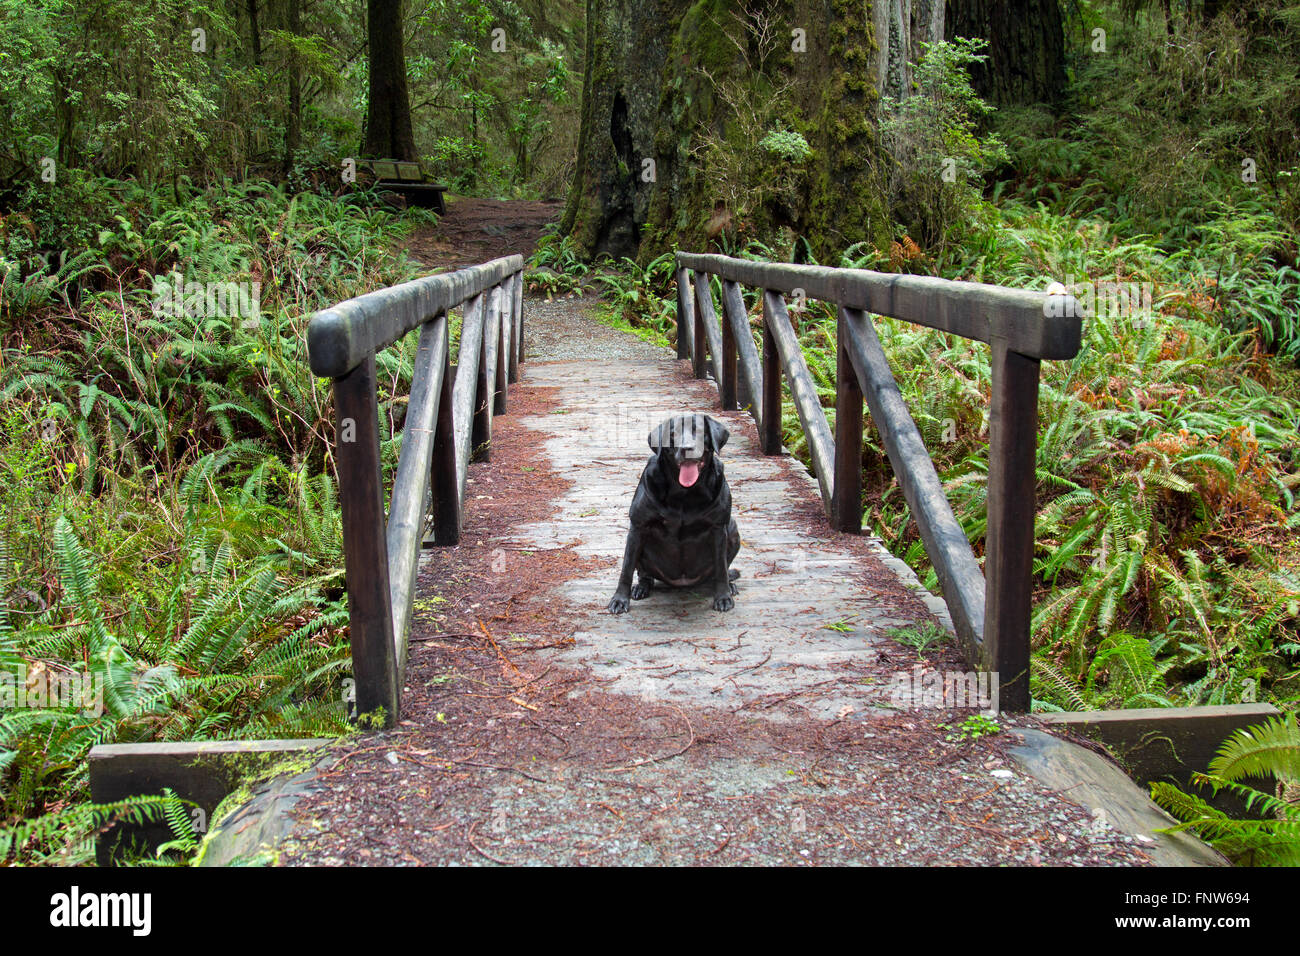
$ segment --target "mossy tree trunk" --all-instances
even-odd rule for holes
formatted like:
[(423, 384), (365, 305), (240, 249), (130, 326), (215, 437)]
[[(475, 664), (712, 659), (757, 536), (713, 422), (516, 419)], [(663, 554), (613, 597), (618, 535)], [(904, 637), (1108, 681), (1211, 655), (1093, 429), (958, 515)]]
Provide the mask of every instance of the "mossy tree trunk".
[[(671, 249), (733, 248), (749, 238), (803, 237), (805, 241), (776, 251), (832, 262), (845, 247), (861, 241), (886, 249), (893, 235), (881, 173), (887, 161), (878, 136), (879, 96), (906, 97), (921, 44), (952, 34), (953, 7), (961, 7), (959, 22), (1010, 27), (993, 9), (1009, 5), (970, 0), (742, 0), (587, 0), (586, 65), (577, 169), (561, 227), (589, 255), (635, 256), (643, 261)], [(1037, 38), (1026, 79), (1033, 90), (1050, 88), (1062, 40), (1058, 10), (1054, 18), (1039, 12), (1006, 48)]]
[(666, 58), (678, 25), (691, 5), (690, 0), (587, 0), (585, 67), (577, 166), (560, 231), (572, 235), (589, 255), (637, 256), (652, 194), (663, 179), (663, 170), (645, 162), (656, 159), (655, 140), (660, 127), (659, 105)]

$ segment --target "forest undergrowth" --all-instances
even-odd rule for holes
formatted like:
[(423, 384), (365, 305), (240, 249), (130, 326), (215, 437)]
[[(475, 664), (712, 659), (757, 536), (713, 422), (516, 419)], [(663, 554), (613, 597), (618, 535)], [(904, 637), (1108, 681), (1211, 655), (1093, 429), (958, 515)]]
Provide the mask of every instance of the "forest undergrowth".
[[(86, 757), (92, 745), (115, 742), (328, 736), (348, 734), (349, 660), (340, 514), (328, 441), (333, 431), (330, 383), (309, 373), (304, 330), (313, 310), (416, 274), (415, 265), (390, 247), (426, 215), (375, 210), (365, 194), (342, 200), (256, 182), (226, 183), (174, 203), (169, 192), (89, 177), (4, 218), (0, 237), (0, 512), (7, 518), (0, 539), (0, 672), (17, 676), (0, 688), (10, 706), (0, 710), (0, 861), (75, 863), (88, 860), (94, 830), (110, 818), (187, 820), (190, 811), (174, 797), (158, 797), (108, 809), (89, 805)], [(395, 468), (414, 340), (378, 355), (383, 463)], [(216, 289), (184, 283), (216, 275), (230, 281)]]

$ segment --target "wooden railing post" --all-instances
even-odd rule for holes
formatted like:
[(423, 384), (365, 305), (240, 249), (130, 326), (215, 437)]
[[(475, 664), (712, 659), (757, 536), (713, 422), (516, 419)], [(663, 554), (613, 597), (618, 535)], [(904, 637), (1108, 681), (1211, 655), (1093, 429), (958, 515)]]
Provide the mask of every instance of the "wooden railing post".
[(693, 294), (690, 269), (678, 268), (676, 272), (678, 305), (677, 314), (677, 337), (676, 347), (678, 360), (692, 357), (692, 348), (694, 321)]
[(492, 324), (492, 298), (486, 290), (477, 297), (477, 306), (483, 317), (482, 325), (479, 331), (479, 349), (474, 391), (471, 448), (471, 462), (485, 462), (490, 460), (491, 416), (490, 400), (491, 396), (488, 386), (488, 344), (491, 338)]
[(1028, 712), (1031, 703), (1029, 682), (1035, 505), (1037, 414), (1040, 361), (1012, 351), (1004, 340), (992, 341), (992, 395), (991, 399), (986, 551), (985, 667), (998, 678), (1001, 708), (1014, 712)]
[(775, 317), (768, 298), (772, 293), (763, 289), (763, 319), (762, 388), (760, 421), (759, 426), (761, 451), (769, 456), (782, 454), (781, 430), (782, 410), (782, 375), (779, 353), (772, 330)]
[(837, 314), (836, 411), (835, 436), (835, 477), (832, 496), (831, 525), (838, 531), (856, 534), (861, 533), (862, 503), (862, 449), (864, 396), (858, 378), (848, 354), (845, 309), (840, 307)]
[(745, 304), (740, 283), (728, 280), (724, 282), (724, 316), (730, 326), (732, 339), (737, 352), (737, 362), (740, 374), (737, 378), (736, 396), (739, 407), (750, 408), (756, 421), (761, 417), (761, 410), (758, 406), (762, 387), (762, 376), (760, 364), (749, 323), (748, 311)]
[(523, 270), (514, 274), (510, 287), (510, 296), (512, 304), (512, 321), (508, 383), (513, 384), (517, 382), (519, 377), (518, 365), (524, 361), (523, 350), (523, 315), (522, 306), (523, 284)]
[(738, 295), (738, 286), (735, 282), (723, 281), (723, 314), (721, 324), (721, 354), (719, 364), (721, 379), (719, 383), (720, 401), (722, 410), (734, 410), (738, 408), (738, 345), (731, 319), (732, 301), (733, 294)]
[(693, 374), (696, 379), (706, 379), (708, 338), (704, 325), (704, 309), (702, 297), (712, 295), (709, 284), (709, 277), (707, 273), (695, 272), (693, 276), (694, 300), (693, 316), (694, 316), (691, 344), (693, 369)]
[(813, 472), (817, 480), (825, 512), (830, 514), (835, 478), (835, 442), (813, 380), (782, 296), (767, 289), (764, 295), (765, 317), (793, 404), (806, 438)]
[(375, 354), (371, 353), (348, 373), (333, 380), (336, 411), (336, 451), (343, 530), (352, 655), (358, 717), (383, 712), (383, 726), (392, 726), (398, 717), (399, 698), (385, 533), (384, 498), (381, 477)]
[(431, 468), (432, 507), (434, 516), (434, 543), (440, 547), (459, 544), (462, 509), (460, 501), (453, 405), (454, 381), (453, 367), (450, 361), (450, 336), (447, 336), (447, 346), (439, 360), (444, 363)]
[(513, 282), (494, 288), (490, 295), (498, 301), (497, 314), (495, 388), (493, 414), (498, 415), (507, 413), (507, 393), (508, 371), (510, 361), (512, 338), (513, 298)]

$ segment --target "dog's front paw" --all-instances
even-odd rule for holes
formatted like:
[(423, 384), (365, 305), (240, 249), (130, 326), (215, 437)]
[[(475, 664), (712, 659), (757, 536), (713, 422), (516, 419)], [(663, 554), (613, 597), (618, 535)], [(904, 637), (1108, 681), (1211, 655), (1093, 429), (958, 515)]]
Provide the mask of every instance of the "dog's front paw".
[(632, 588), (630, 593), (632, 600), (641, 600), (647, 597), (651, 593), (652, 587), (645, 583), (638, 581)]
[(730, 594), (716, 595), (713, 601), (713, 609), (722, 612), (726, 612), (733, 609), (734, 603)]
[(629, 598), (621, 594), (616, 594), (609, 603), (607, 608), (610, 613), (616, 615), (626, 613), (629, 609)]

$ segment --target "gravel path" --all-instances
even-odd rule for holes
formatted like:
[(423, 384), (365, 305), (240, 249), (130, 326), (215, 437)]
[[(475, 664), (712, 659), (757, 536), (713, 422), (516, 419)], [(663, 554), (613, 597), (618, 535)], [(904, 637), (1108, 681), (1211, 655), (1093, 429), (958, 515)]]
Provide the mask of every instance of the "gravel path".
[[(617, 577), (617, 549), (645, 447), (640, 418), (658, 408), (716, 408), (716, 392), (666, 352), (587, 318), (590, 299), (526, 300), (527, 362), (509, 396), (509, 412), (494, 422), (491, 461), (471, 466), (463, 543), (429, 552), (422, 568), (402, 721), (391, 731), (345, 742), (333, 749), (294, 808), (292, 833), (277, 851), (280, 864), (656, 864), (1150, 865), (1151, 837), (1122, 833), (1026, 774), (1008, 753), (1033, 718), (1003, 719), (1001, 732), (966, 740), (955, 730), (975, 709), (928, 707), (890, 692), (900, 680), (965, 669), (948, 641), (919, 654), (884, 635), (889, 623), (934, 621), (935, 604), (872, 539), (828, 532), (813, 481), (790, 459), (757, 456), (754, 426), (741, 414), (722, 414), (734, 437), (724, 452), (743, 538), (736, 612), (720, 616), (698, 595), (657, 592), (617, 620), (602, 610)], [(620, 401), (635, 411), (625, 428), (616, 417)]]

